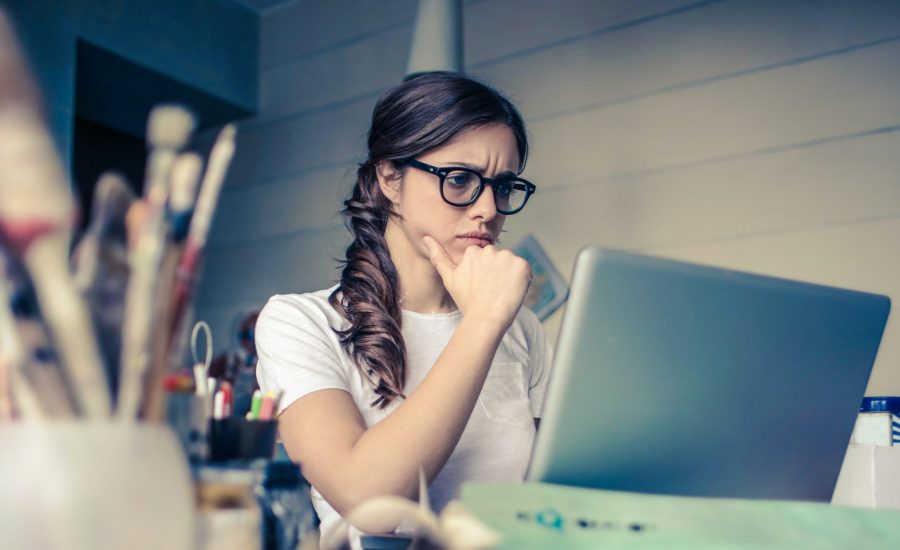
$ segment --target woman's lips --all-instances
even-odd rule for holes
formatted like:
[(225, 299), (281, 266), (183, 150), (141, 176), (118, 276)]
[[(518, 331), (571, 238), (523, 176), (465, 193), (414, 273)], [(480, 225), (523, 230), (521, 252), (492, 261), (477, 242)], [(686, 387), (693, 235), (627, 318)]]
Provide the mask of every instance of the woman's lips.
[(456, 237), (463, 242), (466, 246), (475, 245), (483, 248), (493, 243), (493, 239), (487, 235), (483, 235), (470, 234)]

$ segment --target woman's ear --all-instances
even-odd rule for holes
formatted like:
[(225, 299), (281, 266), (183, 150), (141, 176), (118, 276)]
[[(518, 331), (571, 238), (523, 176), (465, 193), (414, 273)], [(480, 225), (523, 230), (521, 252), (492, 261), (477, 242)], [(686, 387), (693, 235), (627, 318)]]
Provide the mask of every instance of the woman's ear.
[(399, 201), (401, 178), (401, 173), (391, 160), (381, 160), (376, 164), (375, 169), (376, 174), (381, 191), (390, 201), (396, 205)]

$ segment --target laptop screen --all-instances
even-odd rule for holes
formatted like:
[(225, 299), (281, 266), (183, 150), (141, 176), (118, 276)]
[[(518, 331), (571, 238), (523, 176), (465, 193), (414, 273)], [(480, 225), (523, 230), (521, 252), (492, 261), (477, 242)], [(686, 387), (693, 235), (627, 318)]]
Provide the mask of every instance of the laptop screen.
[(528, 476), (529, 480), (608, 489), (662, 494), (830, 501), (877, 350), (891, 305), (888, 297), (595, 248), (582, 250), (576, 262), (570, 297), (557, 344), (555, 364)]

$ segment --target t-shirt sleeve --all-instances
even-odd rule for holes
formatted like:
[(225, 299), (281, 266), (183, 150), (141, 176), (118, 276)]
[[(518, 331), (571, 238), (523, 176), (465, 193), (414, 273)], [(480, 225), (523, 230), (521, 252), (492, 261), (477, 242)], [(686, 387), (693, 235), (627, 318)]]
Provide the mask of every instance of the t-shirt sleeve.
[(529, 361), (530, 367), (529, 393), (528, 393), (532, 415), (536, 418), (541, 418), (543, 410), (546, 390), (552, 367), (553, 351), (542, 325), (535, 315), (530, 315), (529, 320)]
[(324, 389), (340, 389), (350, 392), (348, 377), (340, 355), (342, 351), (324, 313), (313, 305), (292, 297), (274, 296), (267, 303), (260, 313), (255, 330), (255, 335), (258, 358), (257, 375), (261, 391), (283, 392), (278, 409), (278, 415), (298, 399), (312, 392)]

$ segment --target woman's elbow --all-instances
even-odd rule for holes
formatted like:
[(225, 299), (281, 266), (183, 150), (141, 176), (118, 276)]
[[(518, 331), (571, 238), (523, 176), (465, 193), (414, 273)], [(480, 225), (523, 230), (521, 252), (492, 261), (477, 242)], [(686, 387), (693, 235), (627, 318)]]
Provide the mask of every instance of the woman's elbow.
[[(364, 505), (372, 505), (371, 509), (397, 508), (399, 502), (403, 500), (416, 502), (417, 498), (417, 488), (413, 489), (405, 487), (394, 487), (380, 483), (363, 482), (359, 483), (351, 483), (344, 487), (331, 491), (331, 495), (322, 494), (338, 514), (345, 518), (354, 511)], [(387, 521), (387, 526), (375, 525), (368, 526), (364, 531), (373, 533), (394, 531), (396, 525), (390, 526), (391, 521)], [(358, 529), (363, 527), (357, 525)]]

